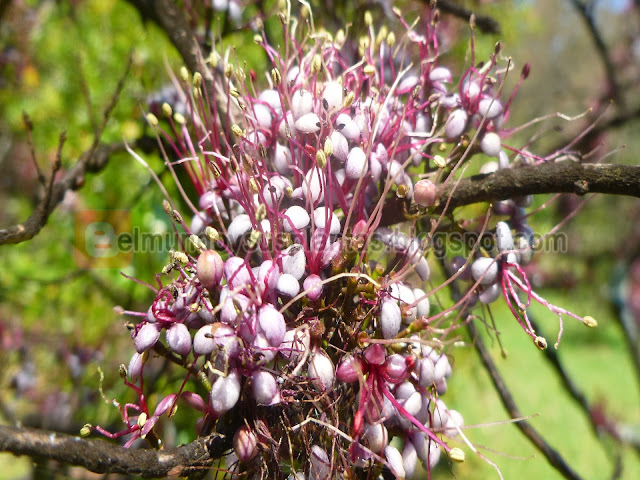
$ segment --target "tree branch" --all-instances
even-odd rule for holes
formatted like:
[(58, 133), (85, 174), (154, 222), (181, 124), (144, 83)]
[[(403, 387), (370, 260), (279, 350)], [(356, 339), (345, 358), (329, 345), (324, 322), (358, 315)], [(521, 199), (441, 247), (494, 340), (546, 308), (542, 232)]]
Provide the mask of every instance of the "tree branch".
[(169, 39), (180, 55), (187, 68), (192, 72), (198, 71), (204, 76), (205, 85), (212, 87), (212, 76), (210, 71), (206, 69), (201, 49), (196, 37), (183, 13), (172, 0), (126, 0), (138, 10), (143, 20), (149, 20), (153, 22), (166, 33)]
[[(437, 0), (436, 6), (440, 11), (464, 20), (469, 21), (473, 14), (475, 18), (475, 24), (483, 33), (498, 34), (501, 32), (501, 28), (498, 22), (493, 18), (489, 16), (475, 14), (474, 12), (450, 0)], [(431, 0), (422, 0), (428, 3)]]
[[(440, 192), (433, 211), (438, 214), (445, 210), (450, 211), (457, 207), (482, 202), (493, 202), (532, 194), (573, 193), (580, 195), (591, 193), (601, 193), (640, 197), (640, 166), (635, 166), (608, 164), (590, 164), (567, 161), (516, 168), (502, 169), (491, 174), (477, 175), (458, 181), (452, 180)], [(403, 221), (402, 212), (406, 210), (406, 200), (395, 198), (386, 202), (381, 225), (386, 226)]]
[(215, 434), (198, 439), (189, 444), (163, 450), (137, 449), (129, 449), (100, 440), (88, 439), (37, 429), (0, 426), (0, 451), (10, 452), (17, 455), (26, 455), (33, 458), (54, 460), (71, 465), (80, 466), (97, 473), (116, 473), (136, 475), (146, 478), (160, 478), (168, 476), (185, 476), (191, 472), (208, 468), (212, 463), (213, 459), (221, 457), (223, 452), (229, 448), (230, 438)]
[(610, 92), (609, 97), (622, 106), (624, 99), (617, 79), (616, 70), (610, 57), (608, 49), (595, 23), (593, 13), (594, 3), (588, 5), (579, 0), (571, 0), (572, 4), (583, 20), (595, 44), (596, 48), (604, 67), (609, 84)]
[[(471, 338), (485, 368), (489, 374), (493, 384), (499, 394), (501, 401), (511, 417), (515, 419), (523, 417), (509, 391), (480, 335), (474, 322), (470, 321), (467, 326)], [(563, 475), (566, 479), (578, 480), (581, 478), (565, 461), (559, 453), (547, 443), (541, 435), (531, 425), (527, 420), (520, 420), (515, 424), (521, 431), (547, 459), (551, 465)]]

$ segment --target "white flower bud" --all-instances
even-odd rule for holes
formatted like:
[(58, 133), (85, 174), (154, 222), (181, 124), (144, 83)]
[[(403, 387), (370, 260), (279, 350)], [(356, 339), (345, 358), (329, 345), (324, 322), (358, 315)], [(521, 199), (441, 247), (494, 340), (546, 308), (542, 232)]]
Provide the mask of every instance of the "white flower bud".
[(321, 228), (326, 230), (327, 222), (327, 216), (329, 220), (329, 233), (333, 235), (339, 234), (341, 230), (341, 226), (340, 221), (336, 215), (325, 207), (319, 207), (314, 210), (313, 215), (314, 223), (317, 228)]
[(348, 114), (343, 113), (337, 116), (336, 123), (336, 129), (347, 139), (355, 142), (359, 141), (361, 132), (358, 126)]
[(505, 222), (502, 221), (497, 223), (496, 228), (496, 244), (499, 251), (502, 252), (512, 250), (514, 249), (514, 243), (512, 234), (509, 225)]
[(485, 257), (480, 257), (474, 261), (471, 267), (471, 272), (475, 282), (482, 278), (480, 282), (481, 285), (489, 285), (493, 283), (497, 280), (498, 270), (498, 266), (494, 259)]
[(442, 354), (434, 363), (434, 369), (435, 383), (438, 383), (443, 380), (451, 369), (448, 359), (446, 355)]
[(261, 370), (260, 371), (254, 372), (251, 378), (253, 397), (259, 405), (273, 405), (278, 403), (281, 401), (280, 394), (275, 377), (271, 373)]
[(136, 352), (133, 355), (129, 363), (127, 371), (130, 377), (131, 381), (135, 383), (140, 377), (144, 363), (142, 354)]
[(416, 306), (417, 308), (417, 317), (429, 316), (430, 307), (430, 303), (429, 299), (426, 294), (422, 289), (416, 288), (413, 291), (415, 299), (419, 300)]
[(259, 96), (259, 100), (266, 103), (274, 110), (277, 115), (282, 115), (282, 109), (281, 98), (278, 91), (273, 89), (268, 89), (262, 91)]
[(395, 398), (399, 401), (405, 400), (411, 396), (416, 390), (415, 386), (410, 382), (404, 382), (398, 386), (395, 391)]
[(325, 175), (323, 171), (315, 167), (308, 171), (301, 186), (302, 194), (305, 199), (309, 198), (314, 206), (319, 200), (323, 199), (325, 184)]
[(307, 330), (298, 328), (300, 329), (293, 329), (286, 332), (282, 343), (279, 349), (280, 354), (287, 359), (293, 364), (297, 364), (303, 357), (305, 353), (309, 348), (310, 344), (310, 336)]
[(429, 469), (435, 467), (439, 460), (441, 455), (441, 448), (439, 444), (430, 439), (423, 433), (419, 431), (419, 433), (414, 434), (411, 440), (415, 448), (418, 457), (423, 463), (425, 469)]
[(487, 132), (483, 137), (480, 143), (481, 150), (488, 156), (493, 157), (498, 157), (501, 150), (501, 140), (498, 134), (491, 132)]
[(322, 94), (323, 98), (326, 102), (328, 111), (332, 111), (336, 108), (342, 107), (343, 99), (343, 89), (342, 85), (335, 81), (331, 81), (326, 83)]
[(292, 112), (288, 110), (280, 120), (278, 127), (278, 132), (280, 136), (286, 138), (287, 136), (287, 129), (291, 135), (295, 135), (296, 132), (295, 123)]
[(418, 362), (419, 384), (424, 387), (428, 387), (434, 384), (436, 380), (435, 366), (432, 360), (428, 357), (422, 359)]
[(166, 332), (166, 337), (169, 348), (179, 355), (185, 356), (189, 354), (191, 350), (191, 337), (188, 329), (183, 323), (174, 323)]
[(286, 325), (283, 315), (271, 304), (265, 304), (260, 309), (258, 315), (258, 322), (270, 344), (274, 347), (279, 347), (283, 340), (286, 330)]
[(489, 161), (487, 162), (482, 164), (479, 171), (480, 174), (490, 174), (496, 172), (499, 168), (498, 162), (493, 161)]
[(445, 136), (450, 139), (454, 139), (459, 137), (466, 130), (468, 117), (467, 113), (463, 109), (459, 109), (452, 111), (448, 118), (445, 127)]
[(262, 104), (256, 104), (253, 106), (256, 119), (258, 126), (264, 129), (269, 130), (271, 127), (272, 119), (273, 121), (272, 115), (268, 107)]
[(235, 289), (252, 283), (253, 281), (251, 272), (247, 264), (243, 258), (237, 257), (230, 257), (225, 261), (224, 270), (225, 277), (230, 288)]
[(416, 450), (413, 444), (410, 440), (406, 440), (404, 446), (402, 454), (403, 468), (404, 468), (406, 477), (409, 478), (413, 477), (417, 463), (418, 458)]
[(386, 358), (385, 365), (385, 372), (387, 376), (390, 383), (396, 383), (405, 377), (407, 370), (406, 358), (402, 355), (397, 353), (391, 355)]
[(388, 463), (397, 479), (403, 480), (406, 476), (406, 474), (403, 463), (403, 458), (402, 454), (398, 450), (398, 449), (391, 445), (389, 445), (384, 449), (384, 453)]
[(372, 425), (368, 424), (365, 428), (362, 437), (365, 445), (371, 450), (376, 453), (380, 453), (386, 447), (388, 440), (388, 433), (386, 428), (383, 424), (380, 423)]
[(383, 336), (386, 339), (391, 339), (396, 337), (400, 330), (402, 318), (400, 308), (395, 300), (387, 297), (383, 299), (380, 314), (380, 324)]
[(345, 169), (347, 178), (353, 179), (357, 179), (363, 176), (367, 173), (368, 169), (368, 164), (365, 152), (359, 147), (354, 147), (349, 153), (345, 165)]
[(331, 390), (335, 379), (335, 369), (333, 363), (324, 351), (317, 351), (309, 363), (308, 374), (312, 383), (317, 390), (324, 391)]
[(277, 172), (283, 175), (289, 174), (289, 167), (291, 164), (291, 153), (289, 148), (276, 143), (273, 158), (274, 166)]
[(233, 370), (225, 377), (219, 377), (213, 384), (210, 394), (210, 401), (212, 409), (217, 415), (221, 415), (234, 407), (240, 397), (241, 383), (240, 384), (241, 376), (237, 371)]
[(314, 133), (320, 130), (321, 126), (320, 119), (315, 113), (308, 113), (302, 116), (295, 121), (295, 129), (303, 133)]
[(255, 363), (263, 364), (270, 363), (275, 357), (277, 353), (276, 349), (272, 346), (263, 333), (258, 333), (252, 341), (252, 345), (254, 349), (254, 355), (258, 354), (262, 357)]
[(135, 348), (138, 353), (142, 353), (155, 345), (155, 344), (159, 338), (161, 329), (162, 327), (156, 323), (145, 323), (138, 331), (134, 341)]
[(251, 230), (252, 226), (250, 217), (246, 214), (239, 214), (232, 220), (227, 229), (228, 237), (230, 244), (235, 245), (239, 239)]
[(502, 150), (501, 149), (498, 155), (498, 169), (502, 169), (509, 168), (510, 163), (508, 155)]
[(309, 225), (310, 221), (310, 217), (306, 210), (299, 206), (292, 206), (287, 209), (284, 214), (283, 219), (283, 226), (286, 232), (293, 232), (295, 229), (300, 230)]
[(292, 245), (282, 252), (281, 259), (283, 268), (283, 272), (291, 275), (299, 281), (305, 273), (306, 259), (304, 248), (300, 245)]
[(441, 399), (437, 399), (435, 403), (434, 409), (432, 413), (432, 425), (435, 429), (439, 429), (444, 427), (448, 420), (448, 410), (445, 404)]
[(331, 134), (330, 138), (332, 143), (332, 155), (340, 161), (345, 162), (347, 159), (349, 151), (348, 141), (344, 135), (340, 131), (334, 130)]
[(310, 480), (327, 480), (330, 478), (331, 470), (331, 463), (327, 454), (326, 451), (316, 444), (311, 447), (310, 464), (311, 462), (309, 476)]
[(302, 89), (295, 91), (292, 96), (291, 103), (291, 110), (293, 114), (294, 119), (297, 120), (308, 114), (312, 112), (313, 106), (313, 96), (309, 91)]
[(444, 435), (445, 435), (451, 438), (457, 437), (459, 433), (457, 427), (462, 427), (464, 424), (464, 420), (462, 415), (456, 410), (448, 410), (448, 417), (447, 421), (445, 425)]
[(483, 98), (479, 103), (478, 107), (478, 111), (479, 115), (488, 119), (492, 119), (496, 117), (502, 113), (503, 109), (501, 102), (499, 100), (490, 98)]
[(484, 304), (488, 304), (492, 303), (497, 300), (501, 296), (502, 292), (500, 285), (498, 283), (494, 283), (488, 286), (485, 286), (484, 290), (479, 294), (479, 298), (480, 302)]
[(279, 294), (283, 296), (290, 297), (295, 297), (300, 291), (300, 286), (298, 280), (293, 276), (286, 273), (279, 276), (277, 283), (276, 289)]
[(448, 68), (439, 66), (431, 70), (429, 74), (429, 79), (433, 82), (443, 82), (448, 83), (452, 81), (452, 74)]

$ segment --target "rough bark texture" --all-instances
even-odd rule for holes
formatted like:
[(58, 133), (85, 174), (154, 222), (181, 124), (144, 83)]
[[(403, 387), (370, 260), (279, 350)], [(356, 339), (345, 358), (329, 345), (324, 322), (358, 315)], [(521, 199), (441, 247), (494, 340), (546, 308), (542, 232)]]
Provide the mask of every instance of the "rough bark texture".
[(216, 434), (195, 441), (190, 444), (164, 450), (136, 449), (126, 449), (103, 440), (85, 439), (79, 437), (37, 429), (0, 426), (0, 451), (6, 451), (18, 455), (26, 455), (32, 458), (54, 460), (71, 465), (80, 466), (95, 473), (118, 473), (136, 475), (146, 478), (155, 478), (185, 476), (192, 472), (206, 468), (211, 465), (212, 459), (219, 458), (224, 450), (228, 448), (228, 439)]

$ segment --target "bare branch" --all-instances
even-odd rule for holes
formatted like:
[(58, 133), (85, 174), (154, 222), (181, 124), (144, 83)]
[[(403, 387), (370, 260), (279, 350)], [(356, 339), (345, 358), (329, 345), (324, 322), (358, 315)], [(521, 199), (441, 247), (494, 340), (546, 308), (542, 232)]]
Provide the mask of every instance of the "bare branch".
[[(522, 418), (523, 416), (516, 404), (502, 377), (498, 371), (488, 350), (479, 334), (476, 326), (472, 320), (467, 325), (468, 330), (477, 351), (485, 368), (489, 374), (493, 384), (497, 391), (504, 406), (512, 418)], [(527, 420), (516, 421), (516, 425), (521, 431), (547, 459), (551, 465), (563, 475), (567, 479), (579, 480), (581, 477), (569, 466), (558, 452), (548, 444), (540, 434), (533, 427)]]
[(201, 49), (196, 37), (191, 28), (187, 19), (183, 13), (173, 1), (169, 0), (126, 0), (138, 10), (143, 20), (151, 20), (166, 33), (168, 37), (181, 56), (187, 68), (192, 72), (198, 71), (203, 75), (206, 85), (210, 87), (212, 79), (211, 73), (206, 69)]
[(595, 23), (593, 12), (593, 3), (589, 4), (585, 3), (580, 0), (571, 0), (572, 4), (582, 18), (592, 38), (604, 67), (610, 90), (609, 97), (622, 106), (624, 101), (617, 77), (615, 68), (612, 61), (607, 47)]
[[(97, 173), (105, 167), (111, 155), (116, 152), (124, 150), (124, 144), (100, 145), (100, 140), (102, 133), (124, 87), (125, 80), (129, 72), (133, 56), (130, 54), (123, 74), (119, 80), (109, 102), (104, 110), (101, 124), (95, 132), (93, 142), (88, 151), (84, 153), (75, 165), (66, 173), (62, 179), (54, 183), (55, 175), (61, 166), (62, 147), (66, 138), (65, 133), (61, 134), (57, 151), (49, 182), (45, 187), (46, 191), (35, 210), (24, 223), (18, 224), (5, 229), (0, 229), (0, 245), (20, 243), (29, 240), (39, 233), (47, 222), (50, 215), (56, 207), (63, 200), (67, 190), (77, 190), (83, 185), (86, 173)], [(29, 138), (30, 148), (32, 148), (31, 135), (31, 122), (25, 114), (25, 122)], [(43, 182), (43, 175), (38, 168), (39, 181)], [(35, 154), (32, 150), (32, 158), (36, 163)]]
[[(474, 15), (476, 27), (480, 29), (483, 33), (497, 34), (501, 32), (501, 28), (498, 22), (493, 17), (482, 15), (478, 15), (474, 12), (453, 1), (447, 0), (437, 0), (436, 7), (442, 12), (455, 16), (468, 22), (473, 14)], [(428, 3), (430, 0), (422, 0)]]
[(193, 471), (207, 468), (229, 448), (229, 439), (218, 434), (214, 434), (179, 447), (162, 450), (138, 449), (129, 449), (101, 440), (89, 439), (43, 430), (5, 426), (0, 426), (0, 451), (10, 452), (17, 455), (25, 455), (35, 458), (55, 460), (66, 464), (80, 466), (95, 473), (118, 473), (136, 475), (146, 478), (160, 478), (168, 476), (184, 476)]
[[(449, 182), (440, 193), (435, 208), (435, 213), (441, 213), (446, 207), (450, 211), (457, 207), (482, 202), (493, 202), (532, 194), (571, 193), (582, 195), (589, 193), (601, 193), (640, 197), (640, 166), (605, 164), (588, 164), (569, 161), (527, 167), (503, 169), (491, 174), (477, 175), (457, 182)], [(403, 209), (406, 205), (405, 200), (395, 198), (387, 202), (381, 225), (390, 225), (403, 220), (402, 215)]]

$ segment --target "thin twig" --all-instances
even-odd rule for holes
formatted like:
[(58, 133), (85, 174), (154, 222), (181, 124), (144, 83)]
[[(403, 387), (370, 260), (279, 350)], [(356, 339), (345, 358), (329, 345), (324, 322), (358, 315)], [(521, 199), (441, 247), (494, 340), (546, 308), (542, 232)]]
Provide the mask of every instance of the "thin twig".
[[(50, 215), (56, 207), (64, 198), (67, 191), (79, 189), (84, 183), (86, 173), (99, 173), (106, 165), (111, 155), (116, 152), (124, 150), (124, 145), (120, 143), (108, 145), (101, 145), (100, 140), (102, 133), (124, 87), (125, 80), (129, 72), (133, 56), (130, 53), (125, 70), (118, 82), (111, 98), (103, 113), (102, 121), (95, 133), (92, 145), (60, 180), (55, 183), (55, 175), (61, 165), (61, 151), (65, 138), (65, 133), (61, 134), (58, 148), (50, 179), (44, 196), (34, 211), (25, 222), (0, 230), (0, 245), (20, 243), (29, 240), (39, 233), (47, 222)], [(27, 131), (31, 122), (27, 122)]]
[[(496, 366), (473, 321), (467, 323), (467, 328), (474, 345), (481, 359), (483, 365), (489, 374), (493, 384), (497, 391), (504, 406), (512, 418), (522, 418), (522, 415)], [(542, 436), (538, 433), (528, 421), (523, 420), (516, 423), (516, 425), (535, 447), (546, 457), (550, 464), (566, 478), (576, 480), (581, 478), (566, 462), (558, 452), (546, 442)]]
[[(475, 24), (483, 33), (498, 34), (501, 32), (501, 28), (498, 22), (492, 17), (484, 15), (479, 15), (457, 3), (449, 0), (437, 0), (436, 7), (442, 12), (449, 14), (469, 22), (473, 14), (475, 18)], [(423, 2), (430, 3), (430, 0), (423, 0)]]
[(19, 455), (26, 455), (33, 458), (55, 460), (65, 464), (79, 466), (96, 473), (119, 473), (140, 476), (146, 478), (159, 478), (167, 476), (185, 476), (191, 471), (204, 469), (213, 463), (213, 459), (221, 457), (230, 445), (230, 438), (216, 434), (198, 439), (186, 445), (163, 450), (143, 449), (130, 449), (101, 440), (89, 439), (44, 430), (6, 426), (0, 426), (0, 451), (10, 452)]

